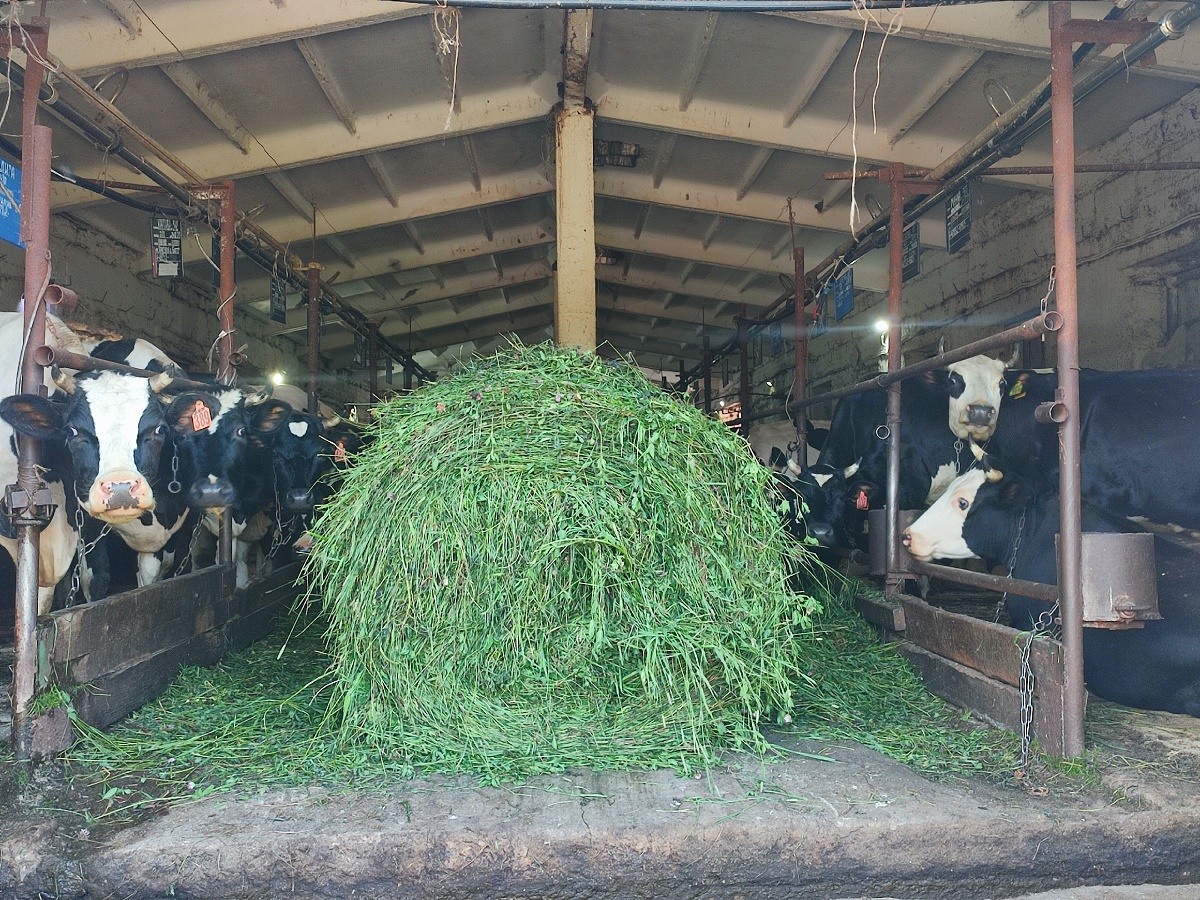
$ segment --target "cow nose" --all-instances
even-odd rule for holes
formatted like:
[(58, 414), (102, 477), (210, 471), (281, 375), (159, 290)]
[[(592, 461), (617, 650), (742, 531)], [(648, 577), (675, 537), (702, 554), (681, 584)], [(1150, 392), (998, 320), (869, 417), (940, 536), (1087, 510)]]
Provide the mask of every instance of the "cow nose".
[(967, 408), (967, 420), (969, 424), (976, 425), (988, 425), (992, 423), (995, 412), (994, 406), (980, 404), (970, 404)]
[(808, 523), (806, 525), (809, 536), (816, 540), (819, 546), (826, 547), (833, 547), (833, 542), (834, 532), (832, 526), (827, 523), (820, 522), (816, 523)]
[(137, 508), (140, 500), (145, 493), (145, 485), (139, 478), (121, 481), (113, 480), (101, 481), (99, 484), (100, 492), (105, 508), (111, 510)]
[(912, 536), (910, 532), (906, 530), (903, 534), (901, 541), (904, 547), (908, 548), (911, 547), (912, 540)]
[(224, 479), (215, 479), (215, 480), (195, 483), (190, 490), (188, 500), (190, 506), (203, 509), (215, 509), (230, 506), (234, 500), (234, 489), (231, 483)]
[(294, 512), (303, 512), (313, 509), (314, 501), (311, 491), (300, 489), (288, 491), (285, 500), (285, 507), (287, 511)]

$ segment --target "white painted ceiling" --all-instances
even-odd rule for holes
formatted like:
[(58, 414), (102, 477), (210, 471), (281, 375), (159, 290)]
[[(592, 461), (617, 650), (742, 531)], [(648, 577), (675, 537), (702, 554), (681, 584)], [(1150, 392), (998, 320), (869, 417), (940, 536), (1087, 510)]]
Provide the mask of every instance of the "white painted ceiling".
[[(430, 370), (443, 370), (464, 355), (489, 351), (511, 333), (531, 342), (549, 337), (552, 318), (554, 241), (552, 116), (563, 77), (564, 10), (467, 9), (456, 12), (389, 0), (52, 0), (50, 53), (92, 83), (125, 69), (130, 75), (114, 104), (128, 119), (207, 179), (236, 179), (236, 206), (307, 262), (312, 245), (311, 203), (317, 205), (315, 256), (341, 296), (382, 323), (382, 331)], [(850, 234), (850, 183), (825, 181), (824, 172), (895, 161), (934, 167), (995, 118), (988, 97), (1005, 108), (1002, 88), (1018, 99), (1048, 74), (1047, 3), (1000, 2), (897, 12), (790, 13), (594, 11), (586, 95), (595, 106), (596, 137), (640, 146), (637, 166), (596, 168), (596, 237), (618, 261), (597, 267), (600, 338), (655, 369), (697, 362), (705, 335), (716, 345), (730, 338), (739, 304), (762, 310), (784, 292), (792, 269), (788, 200), (811, 266)], [(1077, 143), (1082, 153), (1200, 84), (1200, 32), (1160, 47), (1155, 63), (1109, 83), (1079, 106)], [(55, 185), (52, 206), (138, 249), (147, 247), (147, 215), (67, 185)], [(55, 121), (55, 157), (82, 176), (143, 184), (144, 179)], [(296, 308), (285, 327), (267, 321), (268, 274), (243, 261), (238, 268), (237, 313), (303, 342), (304, 311)], [(975, 196), (976, 216), (1020, 192), (1048, 190), (1047, 176), (985, 177)], [(331, 320), (321, 342), (329, 367), (349, 367), (354, 335)], [(884, 290), (886, 251), (876, 250), (856, 266), (857, 289)], [(1049, 164), (1048, 128), (1008, 164)], [(945, 252), (940, 209), (921, 228), (927, 253)], [(884, 185), (860, 180), (855, 191), (860, 207), (888, 201)], [(207, 280), (209, 271), (194, 240), (185, 249), (188, 275)], [(1103, 18), (1108, 2), (1075, 2), (1076, 17)], [(1180, 3), (1137, 3), (1128, 13), (1157, 17)], [(117, 77), (100, 88), (110, 97)]]

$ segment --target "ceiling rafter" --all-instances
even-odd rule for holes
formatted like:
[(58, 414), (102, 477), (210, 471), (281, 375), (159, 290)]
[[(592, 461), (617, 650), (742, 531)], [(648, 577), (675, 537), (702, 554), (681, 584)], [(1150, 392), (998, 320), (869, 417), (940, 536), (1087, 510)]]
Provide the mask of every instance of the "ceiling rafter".
[(166, 63), (160, 68), (204, 116), (244, 154), (249, 154), (254, 142), (253, 138), (233, 112), (221, 101), (210, 87), (188, 63), (182, 62)]
[(742, 201), (759, 177), (775, 151), (769, 147), (761, 147), (756, 150), (753, 156), (737, 186), (736, 193), (737, 200)]
[(661, 184), (674, 152), (677, 140), (678, 134), (672, 132), (663, 137), (660, 143), (659, 150), (653, 166), (653, 186), (657, 189)]
[(795, 122), (827, 75), (843, 48), (853, 35), (853, 30), (831, 29), (814, 54), (806, 60), (805, 66), (794, 68), (800, 75), (800, 79), (784, 110), (782, 125), (786, 129)]
[(285, 172), (279, 171), (266, 173), (266, 179), (297, 213), (304, 218), (306, 223), (312, 223), (314, 211), (314, 205), (299, 189)]
[(469, 134), (462, 137), (462, 145), (467, 162), (470, 179), (475, 191), (480, 191), (482, 183), (474, 143), (472, 136)]
[(385, 162), (380, 154), (376, 152), (367, 152), (363, 157), (377, 183), (393, 207), (398, 207), (400, 197), (399, 192), (393, 179), (386, 168)]
[(100, 0), (100, 2), (121, 24), (129, 33), (129, 37), (140, 35), (142, 31), (142, 11), (133, 0)]
[(955, 84), (962, 77), (976, 64), (983, 55), (983, 51), (976, 49), (962, 49), (952, 51), (945, 63), (935, 71), (928, 74), (925, 85), (896, 116), (889, 144), (894, 147)]
[(334, 112), (350, 134), (355, 134), (357, 130), (357, 118), (352, 105), (334, 74), (331, 63), (313, 38), (301, 38), (296, 43), (317, 82)]
[(491, 220), (490, 213), (486, 207), (478, 207), (478, 214), (485, 236), (490, 243), (494, 240), (494, 229)]
[(591, 56), (592, 26), (593, 16), (592, 9), (568, 9), (566, 16), (562, 73), (563, 97), (563, 109), (580, 108), (584, 106)]
[(716, 235), (722, 223), (722, 215), (715, 215), (712, 220), (702, 239), (702, 246), (706, 251), (711, 246)]
[(420, 234), (415, 223), (406, 220), (401, 226), (419, 255), (425, 256), (425, 246)]
[(703, 30), (690, 56), (687, 70), (681, 88), (679, 103), (680, 111), (686, 111), (694, 98), (707, 56), (709, 52), (718, 22), (719, 16), (718, 12), (709, 12), (706, 17)]

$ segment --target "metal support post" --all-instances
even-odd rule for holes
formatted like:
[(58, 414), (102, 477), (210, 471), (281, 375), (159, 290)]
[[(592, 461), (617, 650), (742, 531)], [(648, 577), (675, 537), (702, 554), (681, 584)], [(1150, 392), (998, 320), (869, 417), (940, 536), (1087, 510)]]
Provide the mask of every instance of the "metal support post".
[(368, 337), (369, 398), (372, 405), (379, 401), (378, 391), (378, 343), (379, 321), (367, 321)]
[(738, 427), (738, 431), (741, 436), (748, 439), (750, 427), (748, 418), (751, 413), (751, 392), (749, 350), (749, 329), (748, 308), (746, 304), (742, 304), (737, 319), (738, 338), (740, 359), (740, 373), (739, 394), (741, 422)]
[(712, 359), (710, 339), (706, 334), (703, 339), (703, 360), (702, 365), (703, 387), (703, 407), (706, 414), (712, 414)]
[(319, 408), (318, 391), (319, 367), (319, 348), (321, 317), (320, 308), (320, 267), (315, 260), (309, 263), (307, 269), (307, 337), (308, 413), (316, 416)]
[[(36, 52), (28, 53), (24, 95), (22, 136), (22, 186), (21, 235), (26, 245), (24, 280), (24, 331), (27, 351), (21, 365), (21, 391), (45, 396), (43, 368), (36, 362), (35, 351), (44, 345), (46, 316), (43, 294), (49, 282), (49, 200), (51, 175), (52, 129), (38, 124), (38, 93), (44, 77), (44, 66), (38, 61), (47, 58), (48, 19), (35, 17), (29, 38)], [(31, 706), (36, 687), (37, 655), (36, 628), (40, 574), (40, 530), (55, 512), (40, 476), (40, 446), (37, 441), (20, 434), (17, 439), (18, 470), (15, 491), (9, 494), (17, 540), (17, 577), (15, 607), (13, 680), (12, 687), (12, 742), (16, 759), (29, 760), (33, 752)]]
[[(887, 370), (890, 376), (901, 369), (901, 335), (902, 257), (904, 201), (904, 192), (901, 182), (904, 177), (904, 164), (896, 163), (890, 167), (891, 179), (890, 204), (888, 326)], [(899, 496), (901, 385), (898, 381), (887, 387), (886, 425), (888, 430), (887, 449), (887, 482), (886, 489), (887, 527), (886, 542), (887, 570), (884, 593), (893, 594), (899, 587)]]
[(1060, 470), (1059, 599), (1064, 653), (1064, 756), (1071, 758), (1083, 755), (1085, 689), (1083, 677), (1081, 560), (1082, 556), (1079, 441), (1079, 373), (1076, 232), (1074, 159), (1072, 42), (1067, 26), (1071, 13), (1070, 3), (1056, 0), (1050, 4), (1052, 142), (1055, 245), (1056, 306), (1064, 321), (1056, 342), (1058, 381), (1057, 400), (1065, 406), (1068, 413), (1059, 430)]
[[(807, 393), (807, 366), (808, 334), (805, 310), (806, 289), (805, 274), (805, 255), (803, 247), (798, 247), (793, 250), (794, 262), (794, 289), (795, 293), (794, 312), (795, 337), (794, 342), (794, 365), (795, 369), (792, 394), (795, 399), (800, 400), (804, 399)], [(794, 417), (797, 432), (798, 462), (803, 466), (807, 464), (808, 419), (805, 411), (801, 410)]]

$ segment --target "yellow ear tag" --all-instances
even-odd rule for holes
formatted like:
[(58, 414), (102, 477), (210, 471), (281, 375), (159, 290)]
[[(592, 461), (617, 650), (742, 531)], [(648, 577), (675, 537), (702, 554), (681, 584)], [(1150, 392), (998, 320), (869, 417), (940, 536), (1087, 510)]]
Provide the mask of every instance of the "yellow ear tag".
[(193, 430), (197, 432), (209, 428), (212, 422), (211, 412), (206, 404), (200, 400), (196, 400), (191, 416)]
[(1022, 399), (1026, 394), (1025, 381), (1018, 379), (1013, 385), (1008, 392), (1008, 396), (1013, 399)]

